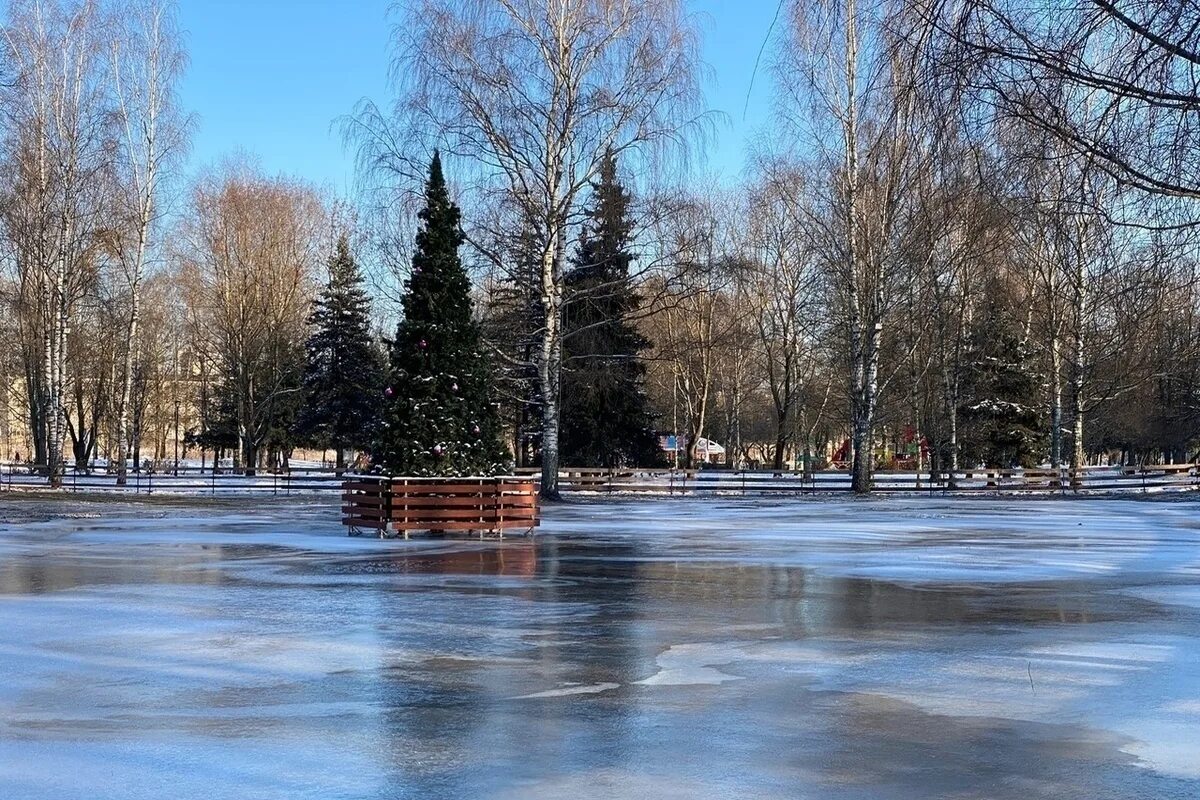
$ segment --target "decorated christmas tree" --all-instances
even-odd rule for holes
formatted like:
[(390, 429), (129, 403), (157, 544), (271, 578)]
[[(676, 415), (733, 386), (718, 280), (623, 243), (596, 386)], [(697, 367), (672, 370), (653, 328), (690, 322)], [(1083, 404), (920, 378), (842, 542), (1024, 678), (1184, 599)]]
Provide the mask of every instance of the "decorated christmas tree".
[(390, 383), (384, 391), (384, 423), (375, 461), (389, 474), (418, 476), (469, 475), (493, 475), (507, 471), (509, 456), (500, 439), (498, 413), (490, 395), (491, 373), (472, 308), (469, 280), (458, 254), (463, 240), (459, 209), (450, 199), (438, 155), (433, 155), (411, 270), (403, 301), (403, 320), (399, 325), (390, 352)]

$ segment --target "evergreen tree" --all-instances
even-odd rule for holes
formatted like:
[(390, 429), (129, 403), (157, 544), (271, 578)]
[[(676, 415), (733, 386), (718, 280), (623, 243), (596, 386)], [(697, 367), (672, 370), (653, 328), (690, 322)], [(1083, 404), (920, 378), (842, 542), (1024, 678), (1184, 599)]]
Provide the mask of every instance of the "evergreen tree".
[(500, 414), (511, 434), (511, 443), (517, 466), (532, 466), (536, 464), (536, 454), (541, 432), (540, 389), (536, 361), (543, 315), (538, 287), (540, 266), (535, 233), (531, 223), (525, 223), (506, 248), (507, 273), (489, 292), (483, 324), (483, 333), (489, 345), (503, 356), (496, 370), (496, 396), (500, 403)]
[(629, 217), (630, 196), (618, 180), (616, 159), (611, 153), (603, 160), (598, 180), (593, 183), (593, 201), (566, 283), (566, 302), (564, 310), (564, 372), (562, 378), (562, 463), (585, 466), (649, 465), (659, 458), (644, 389), (645, 369), (638, 356), (649, 344), (629, 320), (640, 304), (630, 280), (632, 223)]
[(314, 330), (307, 342), (302, 406), (295, 425), (301, 442), (335, 449), (338, 469), (345, 467), (345, 448), (367, 448), (374, 441), (385, 379), (385, 360), (370, 331), (370, 303), (363, 286), (362, 274), (352, 256), (347, 238), (342, 235), (328, 263), (329, 281), (315, 303), (308, 321)]
[(480, 330), (472, 315), (469, 280), (459, 258), (459, 248), (464, 240), (460, 225), (460, 210), (450, 199), (438, 156), (435, 152), (431, 165), (411, 272), (403, 299), (403, 316), (391, 348), (391, 385), (388, 389), (378, 461), (391, 474), (421, 476), (452, 475), (493, 475), (506, 470), (509, 458), (501, 442), (498, 414), (490, 396), (491, 373), (482, 348)]
[(1040, 381), (1033, 364), (1032, 356), (1021, 335), (1021, 329), (1001, 305), (1004, 289), (994, 280), (987, 294), (990, 299), (973, 320), (964, 357), (963, 402), (959, 409), (961, 454), (965, 463), (1004, 468), (1036, 465), (1044, 451), (1044, 433), (1040, 428)]

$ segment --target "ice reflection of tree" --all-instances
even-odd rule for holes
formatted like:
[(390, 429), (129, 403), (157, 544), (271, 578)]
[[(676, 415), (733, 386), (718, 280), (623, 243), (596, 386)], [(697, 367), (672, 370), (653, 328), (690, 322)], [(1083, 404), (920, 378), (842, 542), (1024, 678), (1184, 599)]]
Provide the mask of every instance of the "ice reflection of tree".
[[(603, 547), (604, 560), (588, 560), (602, 552), (584, 543), (539, 538), (483, 544), (455, 543), (442, 552), (392, 558), (386, 571), (408, 576), (403, 582), (373, 584), (382, 594), (380, 604), (394, 612), (381, 617), (378, 627), (383, 652), (396, 654), (380, 665), (379, 701), (383, 708), (383, 748), (391, 767), (394, 794), (458, 796), (487, 794), (526, 779), (589, 769), (597, 763), (633, 763), (641, 733), (636, 698), (626, 685), (647, 675), (658, 647), (639, 633), (644, 615), (637, 605), (635, 560), (639, 546)], [(615, 683), (623, 688), (598, 693), (551, 698), (522, 698), (528, 695), (568, 685)]]

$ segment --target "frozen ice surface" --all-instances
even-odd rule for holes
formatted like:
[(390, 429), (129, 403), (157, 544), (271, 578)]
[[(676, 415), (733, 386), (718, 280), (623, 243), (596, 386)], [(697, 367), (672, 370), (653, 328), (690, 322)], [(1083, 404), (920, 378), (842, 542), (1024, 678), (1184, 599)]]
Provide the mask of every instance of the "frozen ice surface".
[(972, 498), (606, 500), (547, 508), (542, 532), (532, 539), (383, 541), (344, 536), (335, 507), (321, 501), (42, 501), (0, 498), (0, 798), (67, 800), (118, 798), (680, 798), (984, 798), (1032, 800), (1200, 798), (1200, 505), (1184, 496), (1154, 501)]

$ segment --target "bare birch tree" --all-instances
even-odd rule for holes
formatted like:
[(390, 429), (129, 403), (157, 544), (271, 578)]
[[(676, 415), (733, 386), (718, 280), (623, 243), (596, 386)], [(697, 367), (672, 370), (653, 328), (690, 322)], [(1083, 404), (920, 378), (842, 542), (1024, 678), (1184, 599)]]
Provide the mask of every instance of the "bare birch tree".
[[(1200, 199), (1200, 10), (1195, 3), (1175, 0), (1050, 0), (1033, 4), (1023, 0), (913, 0), (938, 35), (941, 60), (964, 82), (971, 100), (1054, 137), (1073, 154), (1086, 159), (1119, 183), (1163, 197)], [(1090, 97), (1089, 103), (1079, 103), (1081, 94)]]
[(142, 285), (158, 222), (164, 212), (160, 189), (186, 144), (187, 121), (178, 112), (174, 89), (186, 62), (176, 25), (176, 9), (169, 0), (138, 0), (121, 9), (122, 30), (112, 41), (110, 58), (120, 133), (118, 163), (121, 208), (126, 210), (125, 223), (116, 233), (114, 247), (128, 287), (128, 314), (122, 343), (124, 354), (120, 393), (117, 400), (117, 484), (126, 482), (127, 454), (132, 443), (130, 406), (134, 375), (134, 359), (139, 347)]
[(103, 71), (103, 32), (107, 22), (97, 1), (24, 0), (11, 6), (8, 25), (3, 29), (4, 59), (12, 66), (14, 80), (4, 85), (0, 101), (5, 113), (9, 169), (7, 226), (22, 280), (35, 307), (29, 332), (40, 337), (40, 347), (26, 351), (37, 360), (25, 370), (37, 396), (34, 420), (35, 438), (44, 438), (46, 464), (51, 486), (60, 486), (64, 469), (63, 444), (66, 433), (64, 390), (67, 373), (68, 341), (76, 304), (90, 283), (89, 273), (101, 256), (96, 234), (101, 222), (101, 199), (108, 185), (103, 176), (111, 134)]
[(823, 226), (823, 258), (831, 276), (830, 288), (840, 311), (847, 359), (853, 490), (862, 494), (870, 490), (874, 465), (874, 437), (880, 385), (880, 358), (889, 311), (896, 298), (893, 283), (904, 265), (899, 255), (906, 182), (917, 162), (913, 128), (917, 119), (911, 72), (889, 27), (902, 19), (902, 4), (888, 0), (801, 0), (792, 6), (791, 29), (783, 44), (776, 65), (783, 93), (786, 129), (809, 137), (828, 176), (821, 209), (813, 218)]

